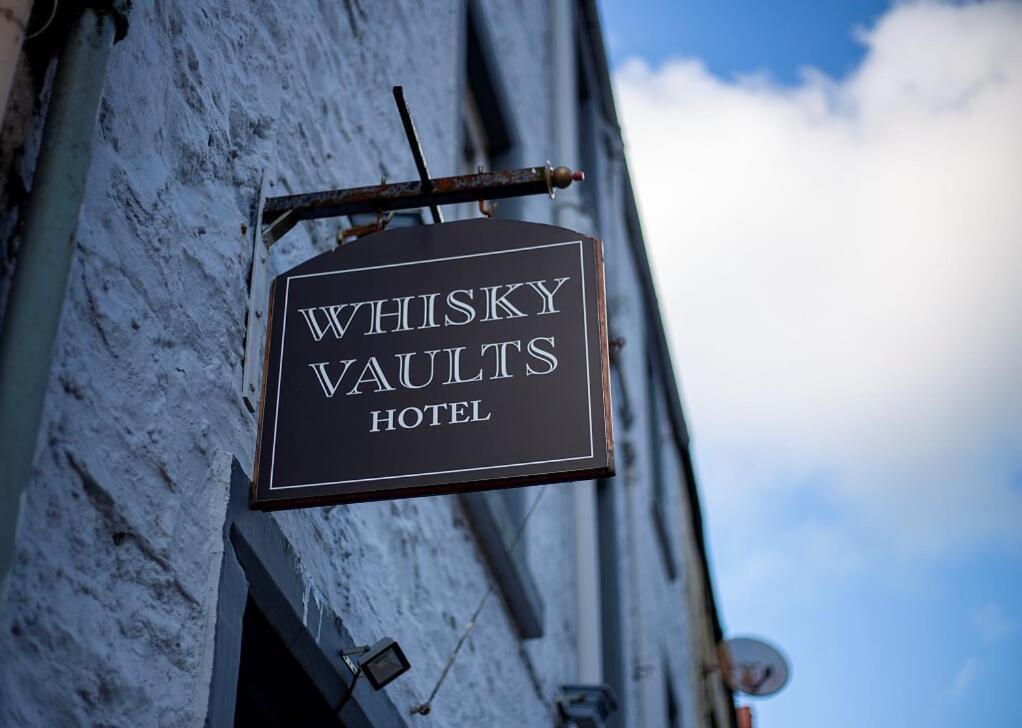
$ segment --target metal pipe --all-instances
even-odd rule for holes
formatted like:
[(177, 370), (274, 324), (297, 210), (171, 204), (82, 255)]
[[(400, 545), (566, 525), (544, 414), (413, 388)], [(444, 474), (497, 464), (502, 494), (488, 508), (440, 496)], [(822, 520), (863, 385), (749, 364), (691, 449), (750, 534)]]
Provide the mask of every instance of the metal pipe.
[(547, 193), (553, 196), (554, 190), (566, 188), (574, 181), (581, 181), (584, 177), (583, 173), (563, 167), (553, 169), (548, 165), (544, 167), (536, 167), (432, 179), (427, 182), (413, 181), (268, 198), (263, 211), (263, 223), (269, 225), (286, 215), (289, 225), (297, 221), (363, 213), (378, 212)]
[[(597, 487), (594, 480), (576, 484), (573, 490), (573, 513), (575, 544), (577, 682), (585, 684), (600, 684), (604, 683), (602, 629), (603, 607), (601, 600), (598, 544), (601, 537), (597, 516)], [(580, 164), (578, 128), (579, 96), (576, 82), (577, 74), (576, 3), (556, 2), (550, 4), (551, 22), (551, 63), (552, 85), (550, 106), (555, 155), (571, 164)], [(554, 201), (554, 224), (574, 229), (579, 227), (577, 195), (563, 195)], [(619, 701), (627, 697), (620, 694)]]
[(71, 25), (55, 77), (20, 248), (0, 340), (0, 572), (2, 601), (14, 552), (18, 517), (23, 494), (31, 476), (38, 432), (50, 371), (54, 343), (59, 327), (75, 242), (74, 238), (91, 159), (92, 146), (109, 56), (122, 17), (86, 7)]
[(0, 120), (4, 116), (15, 73), (31, 10), (32, 0), (7, 0), (0, 8)]

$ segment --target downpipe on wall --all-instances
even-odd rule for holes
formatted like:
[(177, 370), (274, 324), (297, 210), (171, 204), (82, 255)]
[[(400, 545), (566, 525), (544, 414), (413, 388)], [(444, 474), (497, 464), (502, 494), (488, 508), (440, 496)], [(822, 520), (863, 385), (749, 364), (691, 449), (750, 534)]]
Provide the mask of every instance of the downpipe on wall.
[(0, 338), (0, 581), (0, 605), (5, 603), (8, 577), (13, 561), (21, 502), (32, 473), (36, 443), (50, 372), (55, 339), (59, 329), (75, 241), (75, 235), (91, 159), (96, 124), (111, 48), (126, 32), (130, 0), (109, 0), (89, 3), (71, 23), (55, 75), (18, 256)]
[[(599, 598), (599, 567), (596, 518), (596, 485), (593, 480), (573, 484), (575, 546), (577, 683), (603, 684), (601, 613)], [(578, 110), (576, 19), (576, 3), (555, 2), (550, 5), (552, 42), (551, 76), (552, 80), (552, 121), (557, 159), (569, 159), (573, 169), (579, 168)], [(571, 189), (553, 199), (555, 224), (569, 228), (591, 228), (591, 224), (580, 226), (580, 195), (578, 189)]]

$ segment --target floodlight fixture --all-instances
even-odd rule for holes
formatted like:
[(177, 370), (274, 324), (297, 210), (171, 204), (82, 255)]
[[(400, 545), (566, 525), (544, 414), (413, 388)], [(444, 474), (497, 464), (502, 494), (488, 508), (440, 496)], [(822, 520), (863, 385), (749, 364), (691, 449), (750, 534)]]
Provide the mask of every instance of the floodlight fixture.
[(353, 674), (353, 678), (344, 696), (334, 712), (338, 713), (352, 696), (357, 679), (364, 674), (374, 690), (378, 691), (410, 669), (410, 663), (397, 642), (386, 636), (371, 646), (358, 646), (342, 650), (341, 655), (346, 665)]
[(390, 638), (382, 638), (359, 657), (359, 667), (375, 690), (379, 690), (410, 669), (410, 663), (397, 642)]

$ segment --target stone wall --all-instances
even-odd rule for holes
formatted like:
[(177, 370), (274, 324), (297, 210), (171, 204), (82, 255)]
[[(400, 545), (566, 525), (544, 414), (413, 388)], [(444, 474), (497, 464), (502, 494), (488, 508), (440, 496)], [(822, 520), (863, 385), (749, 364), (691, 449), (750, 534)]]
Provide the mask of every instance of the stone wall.
[[(113, 53), (31, 485), (21, 513), (18, 551), (0, 627), (0, 726), (199, 725), (205, 718), (212, 658), (213, 628), (231, 457), (252, 462), (257, 422), (240, 397), (250, 244), (246, 231), (263, 169), (279, 194), (416, 177), (393, 103), (390, 86), (404, 83), (433, 174), (454, 174), (458, 147), (463, 25), (460, 2), (325, 1), (188, 3), (136, 1), (129, 34)], [(296, 552), (313, 598), (330, 605), (356, 639), (371, 642), (385, 633), (400, 641), (414, 668), (386, 690), (402, 712), (425, 699), (487, 583), (487, 572), (456, 499), (439, 497), (283, 512), (274, 515)], [(576, 680), (574, 512), (571, 486), (550, 486), (528, 527), (528, 553), (545, 607), (545, 637), (522, 642), (497, 598), (491, 601), (428, 717), (409, 719), (424, 726), (552, 726), (557, 687)], [(640, 429), (623, 436), (639, 454), (617, 504), (635, 545), (621, 560), (628, 597), (629, 725), (656, 726), (663, 720), (662, 655), (667, 655), (690, 721), (696, 725), (683, 579), (666, 582), (648, 521), (647, 447)], [(503, 65), (500, 69), (522, 137), (521, 158), (535, 165), (552, 156), (548, 6), (540, 0), (481, 3)], [(629, 325), (641, 330), (639, 284), (624, 241), (605, 234), (610, 288)], [(273, 250), (273, 266), (280, 271), (331, 247), (338, 225), (331, 222), (302, 223)], [(553, 220), (548, 200), (532, 200), (524, 207), (537, 222)], [(676, 541), (685, 513), (680, 487), (671, 486)], [(641, 357), (631, 356), (631, 388), (642, 392)], [(641, 336), (630, 337), (629, 349), (641, 347)]]

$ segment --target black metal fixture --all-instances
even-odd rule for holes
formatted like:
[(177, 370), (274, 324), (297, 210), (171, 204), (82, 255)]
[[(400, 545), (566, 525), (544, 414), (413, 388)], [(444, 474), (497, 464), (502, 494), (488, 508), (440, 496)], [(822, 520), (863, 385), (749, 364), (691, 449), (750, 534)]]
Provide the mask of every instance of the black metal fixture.
[[(416, 165), (423, 191), (429, 193), (432, 189), (432, 182), (418, 135), (404, 93), (403, 86), (398, 85), (393, 87), (392, 91), (401, 117), (403, 127)], [(443, 216), (437, 204), (430, 204), (429, 207), (434, 223), (443, 223)]]
[(553, 195), (557, 189), (564, 189), (574, 182), (584, 180), (584, 173), (564, 167), (553, 168), (548, 162), (545, 166), (479, 173), (421, 181), (410, 181), (267, 198), (262, 210), (263, 234), (271, 241), (276, 241), (300, 221), (364, 213), (381, 213), (427, 206), (431, 208), (442, 205), (543, 194)]
[(554, 168), (549, 162), (542, 166), (473, 174), (431, 179), (416, 129), (401, 86), (394, 86), (393, 93), (420, 180), (395, 183), (382, 182), (378, 185), (265, 198), (260, 211), (262, 233), (268, 245), (272, 245), (300, 221), (365, 213), (378, 214), (377, 227), (382, 227), (384, 213), (421, 207), (428, 208), (434, 223), (443, 222), (440, 205), (479, 201), (481, 213), (489, 217), (493, 210), (484, 206), (484, 201), (546, 193), (552, 197), (557, 189), (564, 189), (573, 183), (584, 180), (584, 173), (561, 166)]
[(612, 688), (606, 685), (593, 685), (571, 684), (561, 686), (561, 694), (557, 697), (558, 714), (562, 726), (572, 726), (576, 728), (603, 728), (607, 719), (618, 707)]
[(366, 676), (373, 688), (378, 691), (402, 674), (410, 669), (410, 664), (397, 642), (389, 638), (384, 638), (369, 648), (359, 657), (359, 665), (361, 670)]
[(385, 637), (371, 646), (363, 645), (345, 649), (341, 653), (341, 657), (354, 676), (344, 696), (333, 712), (338, 713), (350, 699), (359, 678), (364, 674), (374, 690), (378, 691), (410, 669), (410, 663), (397, 642), (390, 638)]

